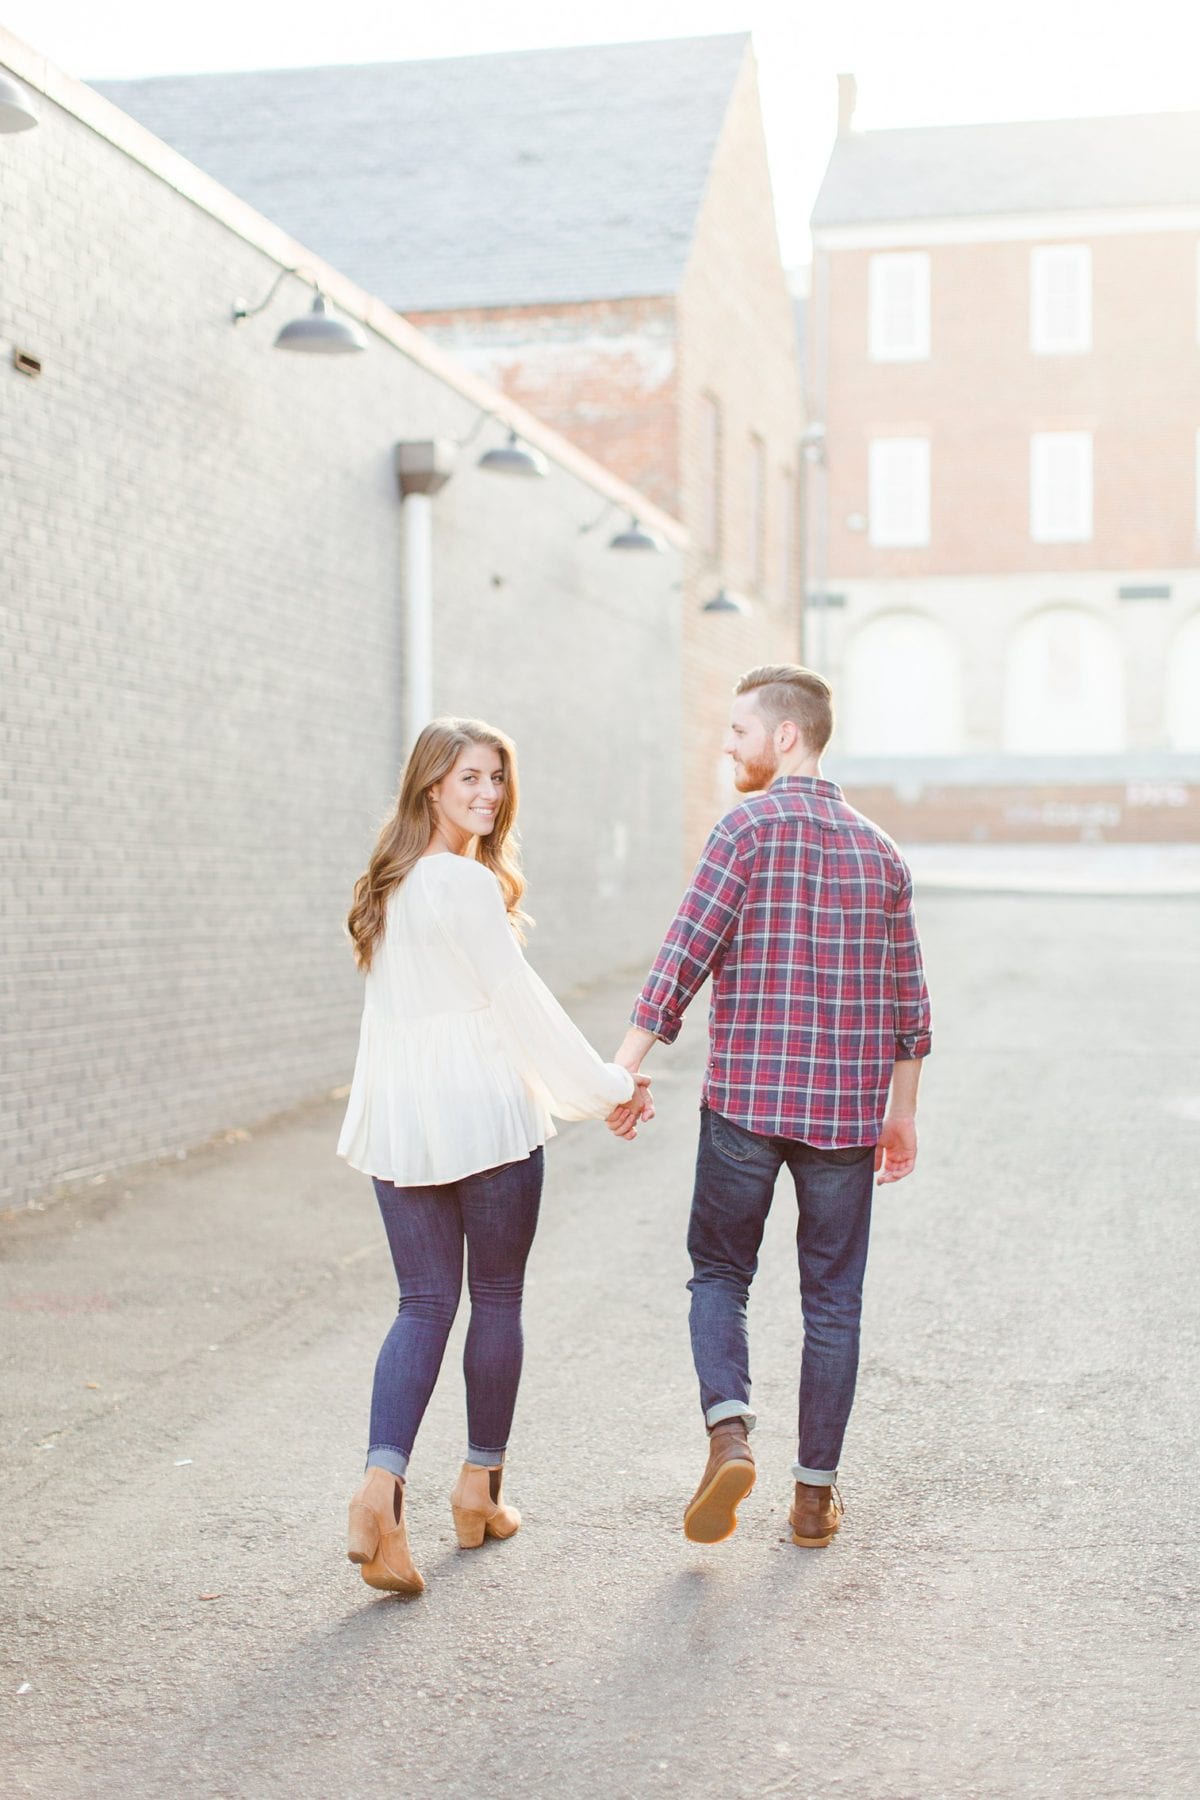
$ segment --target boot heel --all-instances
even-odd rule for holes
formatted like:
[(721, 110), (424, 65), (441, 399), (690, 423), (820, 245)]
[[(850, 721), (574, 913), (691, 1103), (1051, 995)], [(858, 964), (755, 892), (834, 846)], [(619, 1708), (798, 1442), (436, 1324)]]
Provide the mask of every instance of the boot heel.
[(487, 1525), (486, 1515), (482, 1512), (460, 1507), (452, 1504), (453, 1521), (459, 1546), (465, 1548), (480, 1547), (484, 1541)]
[(371, 1562), (376, 1556), (380, 1540), (380, 1531), (376, 1514), (366, 1506), (352, 1504), (349, 1513), (348, 1547), (347, 1551), (348, 1559), (353, 1563), (361, 1565)]

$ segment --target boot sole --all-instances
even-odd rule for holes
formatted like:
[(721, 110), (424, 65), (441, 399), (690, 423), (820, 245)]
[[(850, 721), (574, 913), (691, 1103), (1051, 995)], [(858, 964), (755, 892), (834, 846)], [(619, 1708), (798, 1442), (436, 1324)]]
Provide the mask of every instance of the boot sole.
[(415, 1595), (423, 1593), (425, 1585), (423, 1579), (418, 1576), (415, 1581), (403, 1579), (385, 1566), (379, 1567), (369, 1564), (361, 1567), (360, 1572), (365, 1583), (375, 1590)]
[(756, 1471), (753, 1463), (739, 1460), (730, 1460), (722, 1465), (709, 1483), (693, 1500), (684, 1515), (684, 1534), (691, 1542), (710, 1544), (722, 1542), (733, 1534), (737, 1526), (737, 1507), (755, 1485)]
[(805, 1537), (798, 1535), (793, 1526), (792, 1539), (793, 1544), (802, 1547), (828, 1547), (840, 1526), (841, 1520), (826, 1534), (813, 1537)]

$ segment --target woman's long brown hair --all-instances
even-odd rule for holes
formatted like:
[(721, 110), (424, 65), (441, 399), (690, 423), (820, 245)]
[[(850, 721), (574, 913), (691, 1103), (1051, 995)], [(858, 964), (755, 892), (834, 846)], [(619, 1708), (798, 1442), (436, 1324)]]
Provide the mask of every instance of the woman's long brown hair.
[(463, 750), (473, 743), (498, 751), (505, 773), (504, 789), (491, 833), (475, 838), (474, 857), (497, 875), (507, 911), (519, 938), (526, 919), (519, 906), (525, 887), (514, 828), (518, 799), (515, 745), (504, 733), (478, 720), (443, 718), (432, 721), (420, 733), (403, 769), (395, 810), (382, 827), (365, 873), (357, 881), (347, 923), (358, 965), (365, 973), (384, 928), (388, 900), (429, 846), (435, 823), (429, 790), (449, 774)]

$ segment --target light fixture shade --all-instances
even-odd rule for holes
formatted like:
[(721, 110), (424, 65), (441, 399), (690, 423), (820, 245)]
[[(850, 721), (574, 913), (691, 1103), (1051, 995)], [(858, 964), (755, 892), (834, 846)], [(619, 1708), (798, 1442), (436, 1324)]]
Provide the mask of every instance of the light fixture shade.
[(702, 605), (701, 610), (706, 613), (729, 613), (747, 615), (751, 611), (748, 602), (741, 596), (732, 592), (722, 585), (714, 596)]
[(15, 133), (29, 129), (39, 124), (39, 117), (30, 94), (22, 84), (5, 71), (0, 70), (0, 133)]
[(548, 463), (541, 453), (520, 443), (515, 431), (510, 430), (508, 441), (505, 445), (488, 450), (479, 459), (478, 466), (488, 471), (528, 478), (543, 478), (548, 472)]
[(661, 539), (641, 526), (636, 516), (631, 516), (629, 525), (610, 539), (609, 548), (616, 551), (627, 552), (645, 552), (662, 553), (665, 547)]
[(308, 314), (293, 320), (281, 328), (274, 341), (276, 348), (308, 354), (342, 354), (366, 351), (368, 346), (365, 334), (353, 322), (335, 317), (328, 312), (324, 297), (318, 292)]

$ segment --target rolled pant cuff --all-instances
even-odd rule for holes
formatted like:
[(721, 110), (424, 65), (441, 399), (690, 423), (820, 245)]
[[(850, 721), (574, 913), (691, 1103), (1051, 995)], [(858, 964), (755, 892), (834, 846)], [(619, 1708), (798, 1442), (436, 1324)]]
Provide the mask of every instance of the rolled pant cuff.
[(393, 1446), (377, 1446), (368, 1450), (365, 1467), (378, 1467), (386, 1470), (402, 1480), (406, 1477), (409, 1460), (409, 1454)]
[(836, 1481), (838, 1472), (836, 1468), (830, 1471), (813, 1470), (805, 1467), (797, 1461), (792, 1468), (793, 1479), (809, 1485), (824, 1486), (832, 1485)]
[(710, 1429), (721, 1421), (737, 1417), (743, 1418), (748, 1432), (753, 1430), (757, 1422), (756, 1416), (744, 1402), (733, 1400), (718, 1402), (705, 1411), (706, 1426)]
[(504, 1466), (506, 1454), (505, 1449), (490, 1449), (468, 1444), (466, 1460), (470, 1463), (480, 1466), (492, 1468)]

